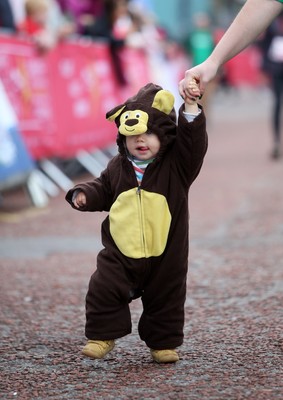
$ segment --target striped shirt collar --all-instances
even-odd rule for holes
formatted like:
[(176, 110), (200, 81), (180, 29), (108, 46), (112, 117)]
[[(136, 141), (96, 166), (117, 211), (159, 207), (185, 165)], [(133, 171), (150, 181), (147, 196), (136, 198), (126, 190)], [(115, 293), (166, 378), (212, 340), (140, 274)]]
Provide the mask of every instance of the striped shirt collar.
[(140, 160), (132, 156), (128, 156), (128, 158), (132, 164), (135, 172), (138, 183), (138, 185), (140, 185), (144, 174), (144, 172), (147, 166), (154, 161), (155, 158), (154, 158), (147, 160)]

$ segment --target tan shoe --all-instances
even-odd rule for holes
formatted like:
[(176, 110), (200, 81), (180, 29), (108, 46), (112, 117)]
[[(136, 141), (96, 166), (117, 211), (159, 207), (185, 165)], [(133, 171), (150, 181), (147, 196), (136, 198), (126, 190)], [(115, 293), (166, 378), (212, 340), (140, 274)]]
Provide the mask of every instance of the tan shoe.
[(171, 363), (179, 361), (179, 357), (177, 352), (173, 349), (161, 350), (155, 350), (151, 349), (151, 354), (154, 361), (158, 363)]
[(88, 340), (87, 344), (86, 344), (82, 350), (82, 354), (88, 357), (96, 359), (101, 359), (103, 358), (114, 348), (115, 344), (114, 340), (103, 341), (97, 340)]

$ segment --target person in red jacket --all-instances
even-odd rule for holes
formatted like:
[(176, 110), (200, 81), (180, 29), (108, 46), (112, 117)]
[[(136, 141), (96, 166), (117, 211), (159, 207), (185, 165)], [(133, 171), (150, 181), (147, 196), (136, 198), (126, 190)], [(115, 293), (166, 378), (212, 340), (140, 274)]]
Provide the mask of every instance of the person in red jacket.
[(47, 50), (53, 47), (56, 43), (55, 36), (47, 28), (47, 23), (49, 7), (47, 0), (25, 0), (25, 6), (26, 18), (18, 27), (18, 32), (33, 37), (36, 43), (40, 50)]
[(207, 148), (207, 138), (205, 117), (202, 110), (195, 101), (188, 98), (181, 107), (177, 125), (173, 94), (149, 82), (137, 94), (107, 113), (107, 119), (115, 122), (118, 129), (117, 142), (120, 154), (113, 158), (99, 178), (77, 185), (67, 193), (66, 198), (72, 207), (80, 211), (108, 211), (109, 215), (102, 224), (102, 241), (104, 248), (97, 256), (97, 268), (90, 280), (86, 301), (86, 327), (85, 331), (88, 341), (83, 350), (83, 354), (94, 359), (102, 358), (113, 349), (116, 339), (131, 333), (131, 321), (129, 304), (133, 299), (141, 297), (143, 305), (143, 312), (139, 322), (139, 335), (150, 349), (153, 360), (159, 363), (176, 362), (179, 358), (176, 348), (182, 344), (184, 333), (184, 304), (186, 296), (186, 281), (188, 262), (188, 192), (192, 183), (199, 174)]
[(26, 18), (18, 27), (19, 32), (27, 33), (29, 35), (33, 35), (45, 29), (46, 29), (47, 16), (48, 10), (48, 4), (46, 0), (25, 0), (25, 8)]

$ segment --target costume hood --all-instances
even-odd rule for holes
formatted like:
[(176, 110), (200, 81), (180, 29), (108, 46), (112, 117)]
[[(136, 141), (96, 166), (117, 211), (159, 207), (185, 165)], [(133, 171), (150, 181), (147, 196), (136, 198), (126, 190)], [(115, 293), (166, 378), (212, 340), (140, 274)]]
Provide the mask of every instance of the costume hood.
[(106, 118), (110, 121), (115, 121), (118, 131), (117, 144), (121, 153), (125, 153), (124, 144), (125, 136), (130, 136), (142, 134), (147, 132), (151, 132), (157, 134), (161, 143), (161, 152), (174, 140), (176, 133), (176, 115), (174, 107), (174, 97), (172, 93), (153, 83), (149, 83), (140, 89), (136, 95), (130, 98), (120, 105), (114, 108), (106, 114)]

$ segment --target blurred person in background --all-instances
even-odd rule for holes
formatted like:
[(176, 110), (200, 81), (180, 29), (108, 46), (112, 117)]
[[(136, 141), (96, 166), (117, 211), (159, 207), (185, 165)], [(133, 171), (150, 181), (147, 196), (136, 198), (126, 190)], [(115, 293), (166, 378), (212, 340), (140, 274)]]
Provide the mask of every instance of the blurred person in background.
[(134, 1), (130, 1), (128, 7), (131, 17), (132, 24), (131, 28), (128, 32), (126, 39), (127, 45), (132, 47), (144, 49), (148, 54), (153, 53), (157, 51), (163, 50), (166, 45), (168, 37), (166, 30), (159, 26), (156, 21), (154, 14), (147, 8), (138, 2)]
[(25, 13), (25, 17), (18, 25), (18, 33), (26, 34), (33, 37), (39, 49), (43, 51), (46, 51), (54, 47), (58, 41), (72, 35), (75, 31), (75, 25), (67, 21), (64, 17), (57, 3), (53, 0), (25, 0), (23, 3)]
[[(247, 0), (246, 2), (222, 38), (214, 49), (211, 55), (202, 63), (186, 71), (185, 76), (179, 83), (179, 93), (184, 98), (187, 96), (193, 97), (202, 95), (208, 82), (210, 82), (216, 75), (221, 66), (240, 52), (256, 39), (257, 36), (267, 28), (275, 17), (279, 15), (283, 8), (283, 0)], [(199, 88), (192, 91), (189, 86), (189, 82), (195, 78), (199, 84)]]
[(156, 17), (147, 3), (142, 1), (135, 1), (131, 0), (128, 7), (131, 15), (132, 24), (131, 28), (128, 32), (125, 41), (127, 46), (142, 50), (146, 55), (147, 60), (151, 76), (151, 80), (162, 86), (166, 86), (174, 95), (176, 99), (176, 106), (178, 107), (182, 104), (176, 84), (180, 78), (180, 72), (184, 67), (186, 59), (184, 49), (177, 41), (171, 38), (166, 29), (157, 22)]
[(194, 29), (190, 34), (186, 42), (186, 47), (189, 54), (191, 54), (193, 66), (200, 64), (208, 58), (212, 52), (214, 47), (214, 42), (212, 30), (210, 16), (206, 13), (196, 13), (193, 19), (194, 25)]
[(76, 25), (65, 16), (60, 7), (57, 0), (48, 0), (49, 8), (48, 6), (47, 28), (56, 36), (56, 42), (70, 37), (76, 34)]
[(278, 159), (281, 154), (280, 146), (281, 142), (280, 138), (281, 134), (281, 115), (283, 87), (283, 11), (279, 17), (274, 20), (263, 36), (263, 38), (259, 41), (259, 45), (262, 50), (263, 56), (263, 61), (262, 70), (268, 75), (273, 96), (272, 128), (273, 136), (273, 149), (271, 155), (272, 159)]
[(92, 25), (98, 17), (99, 18), (103, 13), (104, 9), (104, 4), (105, 0), (56, 0), (60, 7), (62, 11), (69, 20), (75, 24), (75, 29), (78, 34), (82, 34), (84, 30), (88, 25)]
[(16, 27), (25, 19), (25, 0), (9, 0), (9, 1), (12, 11)]
[(146, 50), (145, 51), (148, 55), (152, 55), (163, 50), (164, 44), (167, 38), (167, 34), (166, 31), (158, 26), (154, 17), (146, 8), (141, 8), (140, 4), (135, 3), (137, 2), (130, 1), (128, 7), (129, 15), (131, 20), (131, 24), (125, 36), (125, 40), (127, 45), (134, 48)]
[(101, 16), (95, 19), (92, 24), (87, 24), (82, 27), (82, 34), (92, 38), (102, 38), (107, 40), (109, 44), (114, 69), (117, 80), (120, 85), (126, 85), (127, 81), (123, 70), (119, 52), (121, 48), (125, 45), (127, 36), (133, 27), (131, 16), (128, 7), (128, 0), (104, 0), (104, 10)]
[(50, 49), (54, 46), (56, 42), (55, 37), (52, 33), (47, 27), (48, 16), (49, 4), (47, 0), (25, 0), (25, 18), (18, 26), (18, 32), (32, 37), (40, 50), (42, 51), (46, 51)]
[[(200, 64), (208, 58), (212, 52), (214, 47), (214, 41), (210, 17), (207, 13), (198, 13), (193, 17), (194, 26), (194, 30), (190, 33), (185, 45), (186, 51), (191, 57), (193, 66)], [(206, 110), (209, 99), (215, 88), (216, 84), (216, 79), (214, 78), (207, 85), (205, 94), (202, 99), (201, 103)]]
[(14, 18), (13, 11), (10, 4), (9, 0), (0, 0), (0, 28), (3, 29), (7, 29), (15, 32), (16, 31), (16, 27)]

